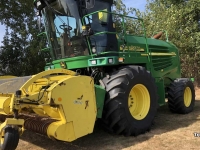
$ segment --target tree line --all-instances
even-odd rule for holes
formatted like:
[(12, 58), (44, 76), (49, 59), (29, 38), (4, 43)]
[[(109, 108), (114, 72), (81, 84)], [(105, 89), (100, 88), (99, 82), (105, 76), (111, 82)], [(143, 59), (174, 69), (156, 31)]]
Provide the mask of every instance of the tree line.
[(39, 53), (40, 47), (46, 43), (41, 42), (38, 36), (38, 31), (36, 13), (34, 9), (33, 2), (32, 0), (2, 0), (0, 6), (0, 22), (6, 27), (6, 31), (0, 49), (0, 75), (11, 75), (20, 76), (31, 75), (35, 74), (44, 70), (45, 62), (44, 58), (46, 57), (44, 53)]
[[(147, 36), (151, 37), (154, 31), (161, 31), (166, 30), (170, 41), (176, 45), (179, 50), (183, 77), (195, 77), (196, 82), (200, 83), (200, 0), (147, 0), (147, 3), (145, 12), (141, 12), (137, 9), (124, 5), (124, 0), (117, 0), (115, 11), (118, 13), (126, 15), (132, 15), (134, 14), (138, 17), (142, 18), (144, 21)], [(44, 70), (45, 62), (45, 58), (48, 55), (44, 53), (39, 53), (40, 48), (46, 44), (40, 41), (38, 34), (36, 13), (33, 5), (33, 1), (21, 0), (2, 0), (0, 7), (0, 22), (7, 28), (0, 48), (0, 74), (5, 75), (9, 74), (12, 75), (21, 76), (35, 74)], [(127, 21), (130, 32), (137, 27), (138, 29), (138, 23)], [(161, 38), (165, 39), (165, 35)]]

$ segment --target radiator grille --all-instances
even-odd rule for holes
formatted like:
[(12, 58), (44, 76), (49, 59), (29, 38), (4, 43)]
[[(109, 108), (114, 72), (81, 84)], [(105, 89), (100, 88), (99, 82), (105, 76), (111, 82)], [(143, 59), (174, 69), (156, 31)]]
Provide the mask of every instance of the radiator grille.
[[(153, 65), (155, 71), (161, 70), (168, 67), (172, 65), (172, 56), (165, 56), (161, 55), (163, 56), (151, 56)], [(157, 46), (149, 46), (149, 51), (153, 53), (169, 53), (169, 49), (167, 47)]]

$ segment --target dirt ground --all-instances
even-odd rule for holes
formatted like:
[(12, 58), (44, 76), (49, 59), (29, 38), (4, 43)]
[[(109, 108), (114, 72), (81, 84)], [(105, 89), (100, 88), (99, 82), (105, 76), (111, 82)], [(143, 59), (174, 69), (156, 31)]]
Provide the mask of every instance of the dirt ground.
[(135, 137), (128, 137), (112, 135), (106, 132), (99, 127), (95, 127), (94, 133), (81, 138), (71, 143), (56, 141), (49, 139), (45, 136), (40, 135), (29, 131), (25, 131), (23, 135), (21, 136), (19, 144), (16, 150), (145, 150), (143, 149), (152, 150), (175, 150), (179, 149), (184, 150), (200, 150), (200, 137), (195, 137), (193, 133), (200, 133), (200, 88), (196, 92), (196, 101), (194, 110), (192, 113), (185, 115), (176, 114), (172, 114), (169, 110), (167, 106), (160, 107), (158, 111), (157, 115), (155, 119), (155, 123), (152, 127), (151, 131), (142, 135)]

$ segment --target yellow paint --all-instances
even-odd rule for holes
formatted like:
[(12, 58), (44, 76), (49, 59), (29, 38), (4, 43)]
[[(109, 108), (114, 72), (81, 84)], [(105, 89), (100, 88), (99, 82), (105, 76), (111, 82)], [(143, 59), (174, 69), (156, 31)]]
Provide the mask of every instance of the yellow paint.
[(116, 26), (114, 22), (113, 24), (113, 28), (116, 28)]
[[(108, 17), (108, 13), (102, 12), (98, 12), (98, 16), (99, 20), (103, 22), (107, 22)], [(107, 11), (107, 9), (103, 9), (105, 10), (101, 10), (103, 11)]]
[[(23, 95), (29, 94), (27, 90), (28, 88), (34, 84), (34, 82), (37, 82), (37, 80), (42, 78), (51, 74), (55, 74), (62, 73), (66, 75), (66, 74), (69, 75), (75, 75), (76, 73), (70, 70), (62, 69), (52, 69), (54, 70), (50, 70), (44, 71), (36, 75), (35, 75), (24, 84), (20, 89), (22, 91)], [(54, 76), (55, 78), (57, 77), (55, 76)], [(45, 78), (44, 80), (46, 80)]]
[[(20, 135), (23, 130), (24, 121), (25, 120), (21, 119), (7, 118), (4, 122), (0, 124), (0, 133), (1, 137), (0, 135), (1, 141), (0, 139), (2, 145), (4, 141), (4, 137), (5, 131), (4, 130), (6, 126), (16, 126), (20, 127), (19, 128)], [(21, 127), (18, 126), (23, 126)]]
[(3, 79), (17, 78), (15, 77), (17, 76), (0, 76), (0, 80)]
[(15, 95), (16, 94), (10, 94), (11, 99), (9, 107), (10, 107), (10, 112), (13, 112), (14, 107), (14, 103), (17, 103), (14, 101)]
[(186, 107), (189, 107), (191, 103), (192, 99), (192, 93), (190, 88), (188, 87), (186, 87), (184, 91), (184, 103)]
[[(149, 53), (150, 56), (176, 56), (176, 53), (175, 52), (167, 53), (159, 53), (151, 52), (153, 53)], [(148, 54), (140, 54), (142, 55), (140, 56), (148, 56)]]
[[(40, 116), (48, 117), (48, 116), (44, 110), (45, 109), (37, 108), (32, 108), (33, 111)], [(22, 111), (22, 113), (23, 113), (23, 112)], [(25, 112), (24, 111), (24, 113), (25, 113)]]
[(151, 53), (152, 56), (176, 56), (176, 53), (174, 52), (170, 52), (172, 53)]
[(1, 138), (0, 136), (1, 140), (0, 141), (1, 141), (1, 145), (4, 143), (5, 131), (4, 129), (1, 133)]
[(122, 50), (126, 51), (124, 50), (129, 51), (127, 50), (132, 51), (138, 51), (142, 52), (145, 51), (144, 48), (137, 46), (131, 46), (133, 45), (129, 46), (125, 46), (124, 48), (123, 44), (121, 47), (120, 45), (120, 50)]
[(75, 131), (74, 127), (73, 122), (64, 123), (63, 121), (56, 121), (58, 122), (54, 122), (51, 124), (50, 125), (47, 130), (48, 135), (50, 138), (54, 138), (56, 139), (70, 142), (76, 139), (77, 137), (75, 136), (75, 132), (73, 131)]
[(0, 113), (3, 114), (10, 114), (10, 107), (11, 97), (2, 97), (4, 96), (0, 97)]
[(6, 94), (1, 93), (0, 96), (0, 103), (1, 101), (0, 106), (0, 114), (11, 114), (13, 109), (13, 106), (12, 108), (13, 104), (14, 94), (8, 94), (10, 93)]
[(67, 67), (65, 62), (63, 61), (61, 61), (60, 64), (61, 68), (66, 69)]
[(59, 121), (60, 117), (59, 112), (57, 107), (52, 107), (48, 105), (44, 105), (46, 106), (43, 106), (43, 109), (45, 113), (46, 114), (52, 118), (54, 119), (58, 119)]
[(116, 38), (119, 39), (119, 37), (116, 33)]
[[(33, 75), (25, 84), (21, 86), (22, 94), (21, 99), (22, 99), (27, 102), (29, 102), (30, 101), (26, 100), (23, 99), (27, 99), (26, 93), (27, 94), (29, 95), (28, 99), (35, 100), (37, 100), (39, 95), (39, 90), (40, 92), (40, 98), (42, 93), (45, 91), (40, 88), (49, 84), (53, 84), (53, 83), (66, 77), (70, 75), (72, 76), (76, 74), (75, 72), (69, 70), (61, 69), (53, 69), (55, 70), (50, 70), (42, 72), (36, 75)], [(14, 108), (20, 110), (25, 107), (28, 108), (33, 108), (33, 111), (40, 115), (46, 115), (46, 114), (43, 110), (43, 108), (38, 108), (40, 106), (36, 105), (37, 107), (36, 109), (35, 105), (26, 104), (16, 105), (13, 104), (17, 103), (17, 98), (16, 98), (14, 93), (6, 94), (1, 93), (0, 96), (0, 113), (3, 114), (7, 114), (12, 113), (12, 112)], [(41, 100), (40, 101), (41, 105), (43, 103), (47, 103), (48, 99), (47, 98), (47, 92), (45, 92)], [(51, 110), (50, 113), (52, 110), (52, 108), (47, 110)], [(63, 74), (61, 75), (57, 75), (55, 74)], [(53, 115), (54, 117), (58, 115)], [(54, 74), (55, 75), (50, 75), (50, 74)]]
[(136, 84), (131, 90), (129, 94), (128, 103), (129, 110), (133, 118), (137, 119), (135, 120), (140, 120), (144, 119), (147, 115), (149, 111), (150, 107), (150, 95), (147, 88), (144, 85), (140, 84)]
[[(21, 119), (7, 118), (4, 123), (3, 122), (0, 126), (0, 131), (2, 128), (2, 126), (6, 125), (18, 125), (23, 126), (24, 125), (24, 121), (25, 120)], [(3, 125), (3, 124), (4, 124), (5, 125)]]
[(86, 30), (87, 27), (86, 26), (82, 26), (82, 30)]
[[(50, 118), (58, 120), (58, 121), (51, 124), (50, 125), (47, 132), (49, 137), (64, 141), (72, 141), (78, 138), (93, 132), (94, 125), (96, 118), (97, 111), (96, 104), (94, 86), (94, 82), (92, 78), (88, 76), (75, 76), (76, 73), (72, 71), (63, 69), (56, 69), (52, 70), (48, 70), (35, 75), (26, 82), (20, 89), (22, 92), (21, 98), (15, 97), (15, 94), (0, 94), (0, 113), (5, 114), (12, 113), (13, 109), (17, 109), (20, 113), (23, 108), (31, 109), (37, 114), (41, 116), (49, 116)], [(23, 124), (23, 120), (8, 120), (2, 124), (2, 127), (8, 124), (19, 125)], [(37, 101), (40, 105), (34, 104), (30, 104), (20, 103), (20, 105), (16, 105), (18, 102), (18, 100), (23, 100), (24, 102)], [(47, 85), (48, 88), (44, 90)], [(23, 130), (20, 131), (23, 132)]]
[[(70, 76), (58, 82), (57, 85), (52, 86), (51, 95), (51, 96), (54, 100), (54, 104), (59, 105), (59, 107), (58, 111), (60, 115), (61, 121), (53, 123), (49, 126), (48, 131), (48, 135), (49, 137), (53, 137), (59, 140), (67, 141), (71, 141), (88, 134), (93, 132), (94, 125), (96, 117), (97, 110), (96, 109), (96, 104), (94, 86), (94, 82), (92, 78), (87, 76)], [(59, 97), (62, 97), (62, 101), (58, 101)], [(61, 86), (56, 86), (60, 84), (61, 83), (65, 83)], [(56, 137), (55, 135), (56, 132)]]

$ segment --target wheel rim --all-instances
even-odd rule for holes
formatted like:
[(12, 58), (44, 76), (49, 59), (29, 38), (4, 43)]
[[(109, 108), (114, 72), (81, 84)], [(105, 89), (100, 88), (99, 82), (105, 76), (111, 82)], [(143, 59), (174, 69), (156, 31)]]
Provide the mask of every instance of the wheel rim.
[(192, 93), (190, 88), (188, 87), (186, 87), (184, 91), (184, 103), (186, 107), (189, 107), (191, 103), (192, 99)]
[(131, 90), (129, 94), (128, 103), (129, 110), (133, 118), (137, 119), (135, 120), (140, 120), (144, 119), (147, 115), (149, 111), (150, 107), (150, 96), (148, 90), (144, 85), (140, 84), (136, 84)]

